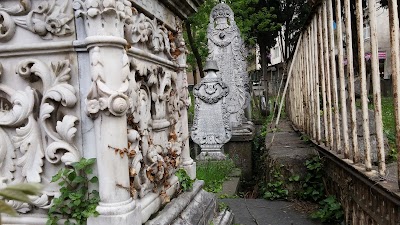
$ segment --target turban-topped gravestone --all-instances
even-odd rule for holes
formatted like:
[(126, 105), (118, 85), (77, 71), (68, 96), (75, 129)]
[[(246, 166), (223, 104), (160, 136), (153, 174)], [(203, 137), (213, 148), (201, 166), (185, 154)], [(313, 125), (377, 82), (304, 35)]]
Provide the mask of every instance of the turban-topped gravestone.
[(248, 106), (250, 97), (249, 88), (249, 83), (246, 58), (247, 54), (240, 32), (234, 20), (234, 14), (231, 8), (226, 3), (220, 3), (213, 8), (210, 15), (210, 21), (207, 32), (209, 54), (208, 59), (217, 61), (219, 72), (216, 74), (229, 86), (229, 92), (226, 98), (227, 109), (229, 113), (229, 120), (233, 129), (240, 129), (247, 126), (248, 122), (245, 116), (245, 110)]
[(201, 147), (201, 152), (197, 159), (216, 159), (218, 160), (225, 159), (225, 156), (221, 149), (223, 145), (229, 141), (232, 135), (231, 132), (231, 128), (229, 120), (229, 115), (226, 108), (225, 99), (229, 92), (229, 89), (222, 79), (216, 75), (218, 68), (215, 61), (207, 61), (204, 69), (207, 73), (200, 83), (194, 87), (195, 105), (195, 115), (191, 133), (192, 140)]

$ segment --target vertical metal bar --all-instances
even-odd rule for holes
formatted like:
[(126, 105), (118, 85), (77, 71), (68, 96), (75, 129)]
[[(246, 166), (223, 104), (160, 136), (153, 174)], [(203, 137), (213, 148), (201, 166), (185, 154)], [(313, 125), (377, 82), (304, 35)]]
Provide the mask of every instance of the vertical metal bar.
[(306, 61), (305, 63), (306, 57), (306, 44), (307, 36), (305, 35), (303, 48), (302, 61), (302, 75), (301, 73), (302, 81), (302, 87), (303, 85), (302, 92), (302, 100), (303, 110), (302, 117), (304, 118), (303, 122), (304, 126), (304, 132), (307, 133), (308, 131), (308, 127), (307, 118), (308, 120), (307, 111), (306, 99), (307, 93), (306, 78), (305, 73), (306, 75)]
[(332, 151), (333, 143), (333, 130), (332, 105), (331, 84), (330, 80), (331, 78), (329, 60), (329, 56), (328, 35), (327, 14), (327, 4), (325, 0), (323, 3), (323, 18), (324, 34), (324, 38), (323, 42), (324, 46), (324, 53), (325, 61), (324, 59), (325, 69), (325, 78), (326, 82), (327, 98), (327, 106), (328, 120), (329, 138), (328, 142), (328, 146)]
[(342, 22), (341, 4), (340, 0), (336, 0), (336, 20), (338, 43), (337, 42), (338, 48), (338, 61), (340, 85), (341, 112), (342, 120), (342, 131), (344, 146), (344, 158), (348, 159), (349, 157), (349, 147), (348, 126), (346, 96), (345, 82), (344, 67), (343, 39)]
[(348, 84), (348, 91), (350, 100), (351, 114), (351, 127), (352, 139), (353, 161), (354, 163), (358, 163), (360, 159), (360, 156), (358, 147), (357, 132), (356, 109), (355, 105), (354, 76), (353, 54), (352, 43), (351, 23), (350, 4), (350, 0), (344, 0), (345, 17), (346, 37), (346, 41), (347, 63), (347, 71), (349, 79)]
[(310, 48), (311, 74), (311, 79), (312, 87), (311, 92), (312, 90), (311, 96), (312, 110), (313, 130), (313, 139), (317, 141), (317, 112), (316, 114), (317, 103), (315, 102), (316, 98), (315, 94), (316, 92), (315, 72), (315, 54), (314, 48), (315, 50), (315, 44), (314, 40), (315, 36), (314, 35), (315, 31), (314, 24), (315, 18), (313, 18), (310, 24), (311, 33), (310, 34)]
[(314, 77), (316, 85), (316, 110), (315, 110), (317, 126), (317, 135), (316, 139), (318, 143), (319, 144), (320, 144), (321, 138), (321, 124), (320, 105), (320, 92), (319, 85), (320, 87), (319, 79), (319, 75), (318, 50), (317, 46), (318, 42), (318, 16), (315, 16), (313, 24), (314, 28), (314, 35), (313, 33), (314, 39), (314, 55), (313, 57), (314, 61), (315, 69)]
[[(398, 7), (396, 0), (389, 0), (389, 13), (390, 33), (391, 53), (392, 75), (393, 88), (394, 104), (395, 113), (396, 129), (396, 143), (398, 149), (400, 145), (400, 100), (399, 96), (400, 92), (400, 68), (399, 33), (399, 22), (397, 9)], [(398, 174), (398, 184), (400, 188), (400, 150), (397, 154)]]
[(363, 21), (363, 17), (362, 0), (356, 0), (356, 23), (358, 35), (357, 37), (358, 47), (358, 56), (359, 74), (361, 81), (361, 88), (362, 114), (363, 137), (364, 143), (364, 163), (367, 171), (370, 171), (372, 169), (371, 160), (371, 153), (369, 125), (368, 101), (367, 94), (366, 74), (365, 55), (364, 48)]
[(312, 93), (311, 95), (312, 91), (311, 77), (310, 70), (311, 64), (310, 59), (311, 61), (310, 50), (311, 46), (310, 45), (310, 27), (308, 27), (308, 29), (307, 34), (308, 32), (306, 43), (306, 78), (307, 90), (306, 101), (307, 107), (308, 113), (307, 111), (308, 117), (308, 134), (311, 138), (312, 136), (313, 131), (312, 108)]
[(323, 40), (322, 19), (322, 10), (323, 9), (319, 8), (318, 15), (318, 27), (319, 33), (318, 33), (319, 53), (319, 65), (321, 65), (320, 70), (321, 87), (322, 91), (323, 109), (324, 132), (324, 135), (325, 145), (327, 145), (328, 137), (328, 123), (326, 101), (327, 103), (326, 96), (325, 67), (324, 61), (323, 46)]
[(377, 139), (378, 166), (378, 171), (381, 176), (386, 176), (385, 154), (383, 132), (382, 116), (381, 97), (381, 92), (379, 70), (378, 47), (377, 31), (376, 12), (376, 7), (375, 0), (369, 0), (369, 22), (370, 28), (371, 60), (371, 68), (373, 87), (373, 92), (375, 123)]
[(332, 147), (339, 153), (341, 153), (341, 147), (340, 126), (339, 111), (338, 98), (337, 77), (336, 68), (335, 51), (334, 53), (335, 45), (334, 39), (333, 22), (333, 13), (332, 0), (328, 0), (327, 7), (329, 8), (327, 9), (328, 15), (327, 13), (328, 21), (329, 43), (330, 60), (331, 76), (332, 85), (333, 101), (334, 112), (335, 124), (335, 139), (336, 143)]

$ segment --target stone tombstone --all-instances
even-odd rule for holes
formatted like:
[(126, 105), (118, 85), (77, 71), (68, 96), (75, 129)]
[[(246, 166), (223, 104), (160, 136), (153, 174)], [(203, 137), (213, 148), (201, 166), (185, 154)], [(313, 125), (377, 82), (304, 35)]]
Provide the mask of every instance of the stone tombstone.
[(195, 98), (195, 106), (194, 119), (191, 134), (192, 140), (201, 147), (201, 152), (197, 159), (201, 160), (208, 159), (220, 160), (225, 159), (225, 156), (221, 149), (223, 145), (229, 141), (232, 135), (231, 132), (231, 126), (229, 120), (229, 114), (226, 106), (225, 99), (229, 92), (228, 86), (223, 82), (221, 78), (216, 75), (218, 68), (216, 61), (210, 60), (206, 62), (204, 70), (207, 74), (202, 80), (200, 84), (196, 85), (193, 90)]
[[(53, 200), (61, 193), (57, 183), (51, 183), (52, 176), (62, 169), (83, 158), (95, 158), (94, 172), (99, 181), (89, 188), (99, 190), (100, 202), (96, 209), (100, 216), (88, 218), (87, 225), (137, 225), (151, 222), (151, 216), (160, 211), (169, 201), (180, 204), (179, 182), (175, 172), (181, 168), (185, 169), (193, 180), (196, 176), (196, 164), (190, 157), (187, 112), (190, 102), (186, 73), (186, 47), (182, 32), (182, 21), (195, 11), (203, 0), (177, 0), (171, 1), (146, 0), (0, 0), (0, 188), (19, 183), (41, 183), (45, 188), (39, 196), (32, 196), (30, 204), (13, 201), (9, 202), (20, 215), (16, 217), (2, 216), (2, 224), (46, 224), (48, 210)], [(208, 195), (202, 191), (202, 183), (196, 181), (194, 191), (185, 193), (186, 199), (193, 200)], [(155, 224), (174, 224), (180, 213), (176, 211), (163, 218), (165, 222)], [(186, 206), (193, 205), (189, 201), (177, 208), (183, 212)], [(192, 215), (193, 220), (201, 218)]]
[(245, 110), (248, 106), (250, 101), (249, 84), (249, 80), (247, 70), (247, 64), (246, 60), (247, 52), (242, 39), (240, 36), (240, 32), (234, 20), (234, 14), (231, 8), (226, 3), (218, 3), (212, 10), (210, 16), (210, 22), (207, 29), (208, 45), (209, 54), (208, 58), (217, 61), (219, 69), (217, 75), (221, 77), (223, 82), (225, 82), (228, 86), (230, 91), (226, 99), (227, 109), (230, 114), (230, 122), (234, 130), (241, 127), (245, 123), (247, 123), (247, 119), (245, 116)]

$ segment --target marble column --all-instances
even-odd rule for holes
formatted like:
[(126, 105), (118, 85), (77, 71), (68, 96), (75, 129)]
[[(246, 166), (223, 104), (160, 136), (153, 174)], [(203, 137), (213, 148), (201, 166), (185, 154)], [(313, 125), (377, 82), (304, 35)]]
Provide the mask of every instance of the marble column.
[[(83, 41), (89, 51), (90, 63), (91, 86), (86, 98), (86, 108), (87, 114), (94, 122), (95, 137), (96, 161), (99, 183), (100, 202), (97, 210), (100, 216), (88, 218), (88, 225), (117, 224), (122, 225), (141, 224), (139, 211), (130, 195), (129, 186), (130, 188), (128, 158), (127, 153), (119, 154), (128, 147), (127, 132), (127, 122), (126, 113), (129, 107), (127, 92), (129, 87), (128, 75), (129, 71), (128, 59), (125, 49), (127, 42), (123, 37), (124, 33), (124, 23), (132, 14), (129, 2), (101, 1), (85, 1), (74, 1), (74, 8), (77, 16), (82, 16), (87, 36)], [(85, 77), (90, 74), (80, 74)]]

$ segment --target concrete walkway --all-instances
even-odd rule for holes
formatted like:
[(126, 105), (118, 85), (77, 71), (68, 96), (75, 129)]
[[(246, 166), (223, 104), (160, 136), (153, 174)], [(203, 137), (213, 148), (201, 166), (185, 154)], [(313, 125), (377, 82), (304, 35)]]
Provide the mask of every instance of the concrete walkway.
[(262, 199), (245, 199), (239, 198), (237, 199), (222, 199), (220, 200), (228, 205), (234, 214), (234, 224), (247, 225), (316, 225), (321, 224), (320, 222), (310, 219), (307, 214), (296, 211), (293, 207), (295, 203), (283, 201), (269, 201)]
[[(318, 221), (309, 218), (309, 214), (295, 210), (300, 208), (304, 211), (305, 206), (300, 206), (296, 203), (284, 201), (270, 201), (263, 199), (250, 199), (239, 198), (235, 199), (220, 199), (220, 201), (226, 203), (234, 214), (234, 224), (247, 225), (310, 225), (323, 224)], [(269, 153), (274, 159), (286, 164), (297, 164), (301, 167), (303, 167), (306, 158), (308, 158), (315, 153), (311, 146), (300, 139), (299, 134), (295, 132), (288, 121), (282, 120), (278, 126), (278, 130), (275, 136), (274, 141), (270, 149)], [(273, 134), (269, 133), (266, 138), (267, 147), (270, 144)], [(235, 194), (228, 191), (228, 196)], [(226, 192), (227, 188), (224, 186), (223, 190)]]

